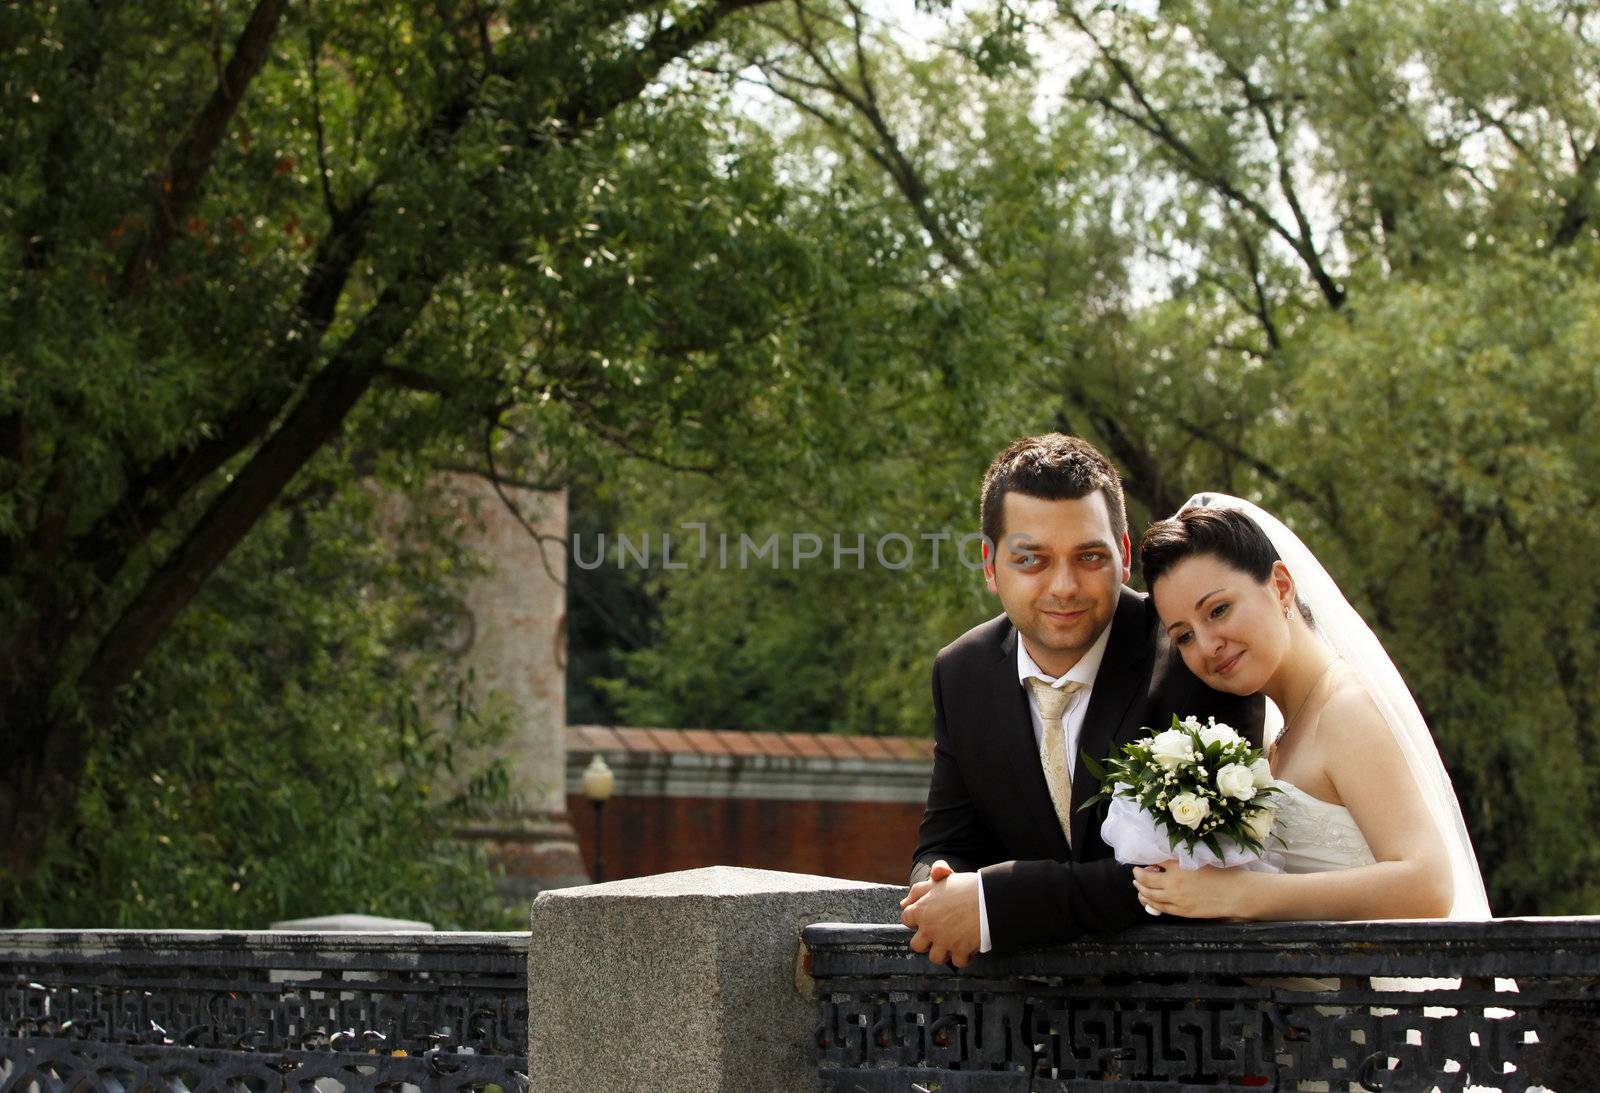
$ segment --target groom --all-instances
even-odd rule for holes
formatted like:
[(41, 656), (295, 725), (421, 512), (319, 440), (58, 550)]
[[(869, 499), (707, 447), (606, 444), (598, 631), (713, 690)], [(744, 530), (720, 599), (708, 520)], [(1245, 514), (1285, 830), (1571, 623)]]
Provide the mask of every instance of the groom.
[(1082, 439), (1055, 433), (1017, 440), (995, 459), (984, 478), (981, 507), (987, 588), (998, 595), (1006, 613), (969, 631), (939, 653), (932, 671), (935, 729), (934, 768), (902, 922), (916, 931), (910, 946), (936, 962), (964, 966), (973, 953), (1067, 940), (1086, 932), (1119, 929), (1143, 920), (1129, 867), (1114, 862), (1098, 831), (1105, 810), (1075, 811), (1099, 789), (1078, 754), (1102, 759), (1149, 728), (1166, 728), (1172, 714), (1214, 716), (1260, 743), (1261, 700), (1221, 694), (1203, 686), (1168, 648), (1149, 597), (1128, 588), (1131, 549), (1120, 479), (1103, 455)]

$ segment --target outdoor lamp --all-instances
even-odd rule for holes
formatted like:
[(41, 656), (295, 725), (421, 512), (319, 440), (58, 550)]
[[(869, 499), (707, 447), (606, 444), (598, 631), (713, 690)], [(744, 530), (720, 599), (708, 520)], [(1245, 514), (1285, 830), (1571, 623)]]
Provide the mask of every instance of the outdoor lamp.
[(603, 879), (603, 807), (613, 793), (615, 782), (614, 774), (599, 754), (595, 754), (584, 771), (582, 781), (584, 794), (594, 806), (595, 856), (592, 881), (599, 884)]

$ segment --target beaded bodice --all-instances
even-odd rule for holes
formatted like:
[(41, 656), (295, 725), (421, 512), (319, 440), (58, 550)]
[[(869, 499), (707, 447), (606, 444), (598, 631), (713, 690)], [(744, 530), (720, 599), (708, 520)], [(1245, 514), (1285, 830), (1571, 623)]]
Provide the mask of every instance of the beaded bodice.
[(1267, 847), (1281, 853), (1286, 873), (1304, 873), (1339, 870), (1372, 864), (1375, 860), (1359, 828), (1346, 808), (1315, 798), (1288, 782), (1278, 780), (1275, 784), (1282, 792), (1277, 801), (1277, 821)]

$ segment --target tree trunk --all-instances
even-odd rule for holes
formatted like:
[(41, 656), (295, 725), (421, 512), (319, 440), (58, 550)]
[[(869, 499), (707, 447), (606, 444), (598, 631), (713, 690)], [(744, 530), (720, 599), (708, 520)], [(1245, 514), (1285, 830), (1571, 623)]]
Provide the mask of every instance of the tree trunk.
[(12, 927), (30, 912), (23, 883), (33, 876), (44, 859), (52, 835), (71, 831), (83, 756), (83, 734), (80, 728), (51, 715), (42, 668), (30, 678), (13, 681), (0, 704), (0, 751), (6, 759), (0, 791), (0, 830), (8, 834), (0, 843), (0, 927)]

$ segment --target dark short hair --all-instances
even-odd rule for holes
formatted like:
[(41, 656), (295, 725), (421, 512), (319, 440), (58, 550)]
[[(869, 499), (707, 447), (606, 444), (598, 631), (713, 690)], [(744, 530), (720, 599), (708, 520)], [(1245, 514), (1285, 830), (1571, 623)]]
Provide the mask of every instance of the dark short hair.
[(981, 531), (997, 552), (1004, 532), (1004, 496), (1012, 491), (1045, 500), (1078, 500), (1098, 491), (1103, 494), (1118, 551), (1128, 528), (1122, 485), (1115, 469), (1095, 447), (1082, 439), (1057, 432), (1017, 439), (994, 459), (984, 477), (981, 500)]
[(1279, 556), (1266, 534), (1250, 517), (1238, 509), (1194, 506), (1183, 509), (1173, 517), (1155, 522), (1146, 531), (1139, 545), (1141, 569), (1147, 589), (1153, 589), (1156, 582), (1180, 561), (1193, 556), (1211, 556), (1261, 582), (1268, 580)]

